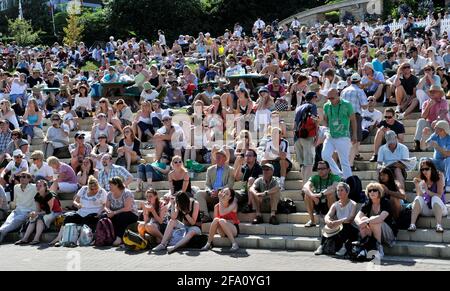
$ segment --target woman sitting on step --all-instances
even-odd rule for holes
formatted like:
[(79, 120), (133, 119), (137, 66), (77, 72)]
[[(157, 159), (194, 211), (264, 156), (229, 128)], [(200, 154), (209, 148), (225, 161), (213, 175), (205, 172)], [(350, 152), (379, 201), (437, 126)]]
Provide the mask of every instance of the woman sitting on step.
[(15, 243), (17, 245), (21, 245), (29, 243), (29, 238), (35, 230), (35, 235), (33, 241), (29, 244), (33, 245), (36, 245), (40, 243), (41, 236), (44, 230), (48, 229), (55, 220), (62, 212), (61, 204), (57, 197), (56, 193), (49, 191), (48, 183), (44, 180), (39, 180), (36, 185), (38, 192), (34, 198), (36, 203), (36, 207), (37, 211), (30, 213), (29, 223), (27, 229), (23, 238)]
[(142, 155), (140, 151), (141, 141), (138, 139), (136, 137), (131, 126), (126, 126), (123, 130), (124, 138), (119, 141), (118, 148), (118, 160), (117, 164), (122, 165), (120, 166), (125, 166), (129, 172), (132, 164), (136, 164), (141, 158)]
[(226, 188), (218, 194), (219, 198), (219, 203), (215, 205), (214, 212), (214, 219), (210, 226), (208, 242), (201, 250), (206, 251), (211, 250), (214, 237), (216, 233), (219, 233), (221, 237), (228, 237), (232, 244), (231, 250), (232, 252), (237, 251), (239, 247), (235, 239), (239, 234), (239, 226), (240, 222), (238, 218), (238, 206), (236, 197), (233, 189)]
[(139, 233), (143, 238), (147, 233), (155, 238), (157, 243), (160, 243), (163, 238), (163, 235), (167, 227), (168, 222), (170, 218), (168, 214), (168, 205), (166, 205), (161, 201), (159, 200), (158, 193), (155, 189), (151, 188), (152, 189), (147, 190), (146, 195), (147, 200), (142, 206), (144, 218), (144, 222), (139, 222), (138, 229)]
[(420, 164), (420, 177), (414, 178), (415, 189), (417, 196), (414, 201), (411, 219), (411, 224), (408, 231), (412, 232), (416, 232), (416, 222), (420, 214), (421, 215), (427, 217), (434, 216), (436, 220), (436, 230), (439, 234), (444, 232), (442, 225), (442, 217), (447, 216), (448, 210), (445, 204), (445, 179), (443, 174), (438, 171), (431, 160), (423, 160)]
[(85, 158), (82, 163), (81, 168), (77, 175), (78, 184), (80, 188), (88, 185), (88, 181), (90, 176), (95, 176), (93, 177), (98, 178), (98, 176), (99, 172), (95, 165), (95, 162), (90, 158)]
[(201, 228), (200, 207), (198, 202), (191, 198), (184, 192), (180, 192), (176, 194), (176, 207), (171, 215), (171, 219), (166, 229), (161, 243), (152, 250), (155, 252), (159, 252), (167, 249), (168, 253), (169, 254), (186, 245), (194, 236), (202, 234)]
[[(88, 185), (81, 188), (75, 196), (73, 204), (79, 211), (66, 213), (63, 225), (70, 223), (74, 223), (78, 225), (88, 225), (91, 229), (95, 229), (100, 214), (104, 211), (107, 198), (107, 192), (99, 185), (98, 181), (94, 176), (89, 176)], [(64, 227), (62, 227), (57, 237), (49, 244), (59, 248), (61, 246), (60, 242), (64, 231)]]
[(95, 161), (95, 166), (98, 170), (102, 170), (103, 166), (101, 162), (101, 158), (106, 154), (113, 155), (113, 147), (107, 143), (108, 136), (105, 134), (100, 134), (98, 138), (99, 143), (96, 144), (92, 150), (91, 154), (91, 158)]
[(139, 177), (137, 181), (139, 187), (138, 192), (143, 192), (150, 187), (152, 187), (152, 182), (157, 182), (166, 180), (166, 178), (170, 171), (170, 165), (169, 167), (170, 162), (167, 155), (163, 154), (160, 160), (156, 162), (147, 164), (145, 163), (138, 165), (138, 171)]
[(400, 187), (400, 183), (396, 180), (395, 181), (395, 176), (393, 172), (390, 168), (383, 167), (379, 173), (379, 182), (382, 186), (384, 190), (386, 198), (390, 201), (392, 213), (394, 219), (398, 219), (400, 215), (402, 207), (401, 202), (402, 200), (406, 200), (406, 195), (404, 190)]
[(184, 168), (183, 162), (180, 156), (174, 156), (172, 160), (171, 166), (173, 170), (169, 174), (168, 178), (169, 184), (169, 193), (172, 195), (181, 191), (182, 192), (187, 193), (188, 196), (192, 197), (193, 193), (192, 194), (191, 183), (189, 173), (185, 167)]

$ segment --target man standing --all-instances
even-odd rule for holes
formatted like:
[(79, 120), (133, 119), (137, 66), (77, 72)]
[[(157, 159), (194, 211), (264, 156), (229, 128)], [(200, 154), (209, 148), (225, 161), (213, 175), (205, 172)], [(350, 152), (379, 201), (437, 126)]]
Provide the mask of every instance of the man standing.
[(350, 165), (354, 171), (354, 161), (356, 156), (359, 152), (359, 146), (362, 140), (362, 111), (368, 108), (368, 102), (367, 97), (365, 93), (359, 86), (361, 79), (359, 74), (355, 74), (351, 77), (352, 85), (344, 90), (341, 94), (341, 98), (349, 102), (352, 106), (355, 114), (355, 118), (357, 126), (357, 136), (356, 134), (357, 143), (353, 144), (351, 151), (350, 158)]
[(249, 197), (256, 209), (256, 217), (252, 223), (255, 224), (260, 224), (264, 222), (261, 213), (267, 209), (270, 204), (270, 209), (271, 215), (269, 223), (273, 225), (279, 225), (276, 215), (277, 210), (280, 199), (280, 192), (279, 179), (274, 176), (274, 169), (273, 165), (269, 164), (262, 165), (263, 173), (263, 177), (258, 178), (250, 189), (249, 193)]
[(208, 168), (206, 175), (206, 187), (204, 191), (200, 191), (195, 195), (195, 199), (199, 202), (200, 206), (200, 211), (203, 212), (203, 217), (202, 222), (206, 223), (213, 221), (209, 214), (209, 210), (207, 209), (212, 209), (219, 201), (218, 195), (221, 190), (225, 188), (233, 189), (235, 180), (233, 173), (234, 173), (233, 168), (226, 164), (227, 160), (227, 153), (222, 149), (217, 151), (215, 155), (216, 160), (216, 164)]
[[(323, 160), (328, 161), (333, 173), (346, 179), (352, 176), (352, 172), (349, 159), (352, 143), (357, 143), (357, 125), (352, 105), (348, 102), (340, 98), (337, 90), (333, 88), (328, 93), (328, 101), (324, 106), (324, 123), (328, 128), (328, 132), (326, 132), (326, 139), (324, 143), (324, 147), (322, 153)], [(342, 170), (340, 170), (333, 158), (335, 150), (338, 154)], [(352, 141), (350, 138), (350, 124), (352, 131)]]

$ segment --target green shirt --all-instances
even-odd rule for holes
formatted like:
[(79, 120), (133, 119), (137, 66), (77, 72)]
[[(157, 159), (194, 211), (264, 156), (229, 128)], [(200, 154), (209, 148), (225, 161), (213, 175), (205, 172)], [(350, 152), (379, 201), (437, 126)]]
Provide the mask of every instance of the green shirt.
[(319, 175), (312, 176), (309, 180), (312, 184), (314, 188), (316, 193), (319, 193), (325, 190), (332, 185), (337, 182), (338, 183), (342, 181), (341, 177), (338, 176), (334, 174), (330, 173), (328, 178), (326, 179), (321, 179)]
[(329, 100), (324, 106), (324, 113), (327, 118), (328, 122), (328, 126), (332, 138), (350, 137), (350, 117), (354, 114), (353, 107), (350, 103), (345, 100), (341, 99), (338, 105), (333, 106)]

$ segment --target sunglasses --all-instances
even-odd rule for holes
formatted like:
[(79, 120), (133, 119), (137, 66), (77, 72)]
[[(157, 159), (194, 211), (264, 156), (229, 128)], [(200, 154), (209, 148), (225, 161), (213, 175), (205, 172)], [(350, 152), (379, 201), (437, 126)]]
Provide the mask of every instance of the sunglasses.
[(101, 101), (98, 103), (106, 103), (106, 101)]
[(182, 161), (175, 161), (172, 163), (177, 164), (182, 164)]
[(18, 178), (24, 179), (28, 179), (30, 177), (26, 176), (21, 176)]
[(429, 168), (423, 168), (422, 167), (421, 172), (426, 172), (432, 170)]
[(393, 119), (395, 117), (391, 116), (385, 116), (385, 119)]
[(380, 191), (377, 189), (370, 189), (369, 188), (368, 193), (377, 193)]

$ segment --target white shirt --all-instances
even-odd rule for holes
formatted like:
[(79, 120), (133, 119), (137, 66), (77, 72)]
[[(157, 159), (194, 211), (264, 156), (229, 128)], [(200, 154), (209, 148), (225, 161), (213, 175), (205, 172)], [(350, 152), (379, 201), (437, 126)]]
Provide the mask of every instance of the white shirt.
[(291, 28), (294, 29), (299, 28), (301, 24), (300, 25), (300, 21), (296, 20), (294, 20), (291, 24)]
[(52, 168), (45, 162), (43, 162), (43, 164), (39, 170), (35, 164), (33, 164), (31, 165), (30, 170), (30, 174), (34, 176), (35, 177), (42, 177), (44, 178), (49, 177), (53, 177), (54, 176), (54, 172)]
[(141, 98), (145, 100), (146, 101), (151, 101), (155, 99), (159, 96), (159, 93), (155, 90), (153, 90), (151, 94), (147, 93), (144, 89), (141, 94)]
[[(185, 146), (186, 142), (186, 140), (185, 135), (183, 130), (180, 126), (176, 124), (172, 124), (175, 130), (175, 132), (172, 136), (172, 138), (171, 142), (173, 147), (176, 148), (180, 146)], [(163, 127), (157, 130), (157, 133), (165, 135), (166, 133), (167, 135), (167, 130), (165, 126), (163, 126)]]
[(14, 160), (8, 163), (6, 167), (5, 166), (5, 170), (10, 171), (13, 175), (18, 173), (20, 172), (24, 172), (28, 171), (28, 164), (26, 160), (24, 159), (23, 159), (19, 167), (16, 167)]
[(99, 214), (103, 211), (107, 199), (107, 195), (106, 191), (101, 187), (98, 192), (95, 196), (90, 197), (87, 195), (88, 191), (88, 186), (83, 186), (79, 191), (76, 196), (80, 198), (80, 202), (83, 207), (76, 212), (81, 216), (84, 217), (94, 213)]
[(362, 125), (362, 129), (367, 129), (372, 126), (378, 123), (379, 124), (382, 120), (383, 117), (381, 112), (379, 110), (375, 109), (373, 110), (375, 111), (371, 112), (368, 110), (363, 110), (362, 113), (362, 119), (363, 117)]
[(21, 211), (26, 211), (30, 212), (36, 210), (36, 204), (34, 200), (34, 198), (37, 193), (37, 189), (35, 184), (28, 184), (24, 191), (21, 187), (21, 186), (22, 185), (18, 184), (14, 186), (14, 200), (16, 204), (16, 210)]
[(411, 65), (412, 70), (413, 70), (415, 75), (418, 75), (424, 68), (428, 63), (427, 59), (419, 55), (417, 61), (413, 61), (415, 60), (412, 58), (409, 60), (409, 64)]
[(26, 91), (28, 84), (26, 83), (22, 84), (22, 85), (18, 82), (17, 81), (13, 81), (11, 86), (11, 90), (10, 95), (24, 94), (25, 90)]
[(378, 155), (378, 163), (380, 163), (386, 166), (388, 166), (399, 161), (409, 159), (409, 152), (408, 148), (404, 145), (398, 142), (396, 150), (393, 153), (389, 148), (387, 144), (382, 146), (379, 150)]
[(83, 107), (87, 109), (88, 110), (92, 110), (92, 101), (90, 96), (85, 97), (81, 97), (78, 95), (76, 95), (74, 105), (74, 107), (73, 107), (75, 110), (81, 107)]
[(254, 27), (257, 29), (264, 29), (266, 25), (265, 26), (265, 22), (261, 20), (257, 20), (254, 24)]
[(281, 143), (279, 146), (274, 144), (272, 140), (269, 140), (266, 145), (265, 154), (265, 155), (264, 159), (273, 160), (280, 158), (280, 157), (279, 153), (282, 152), (286, 153), (286, 158), (287, 160), (291, 160), (291, 156), (290, 152), (289, 143), (286, 139), (282, 139)]

